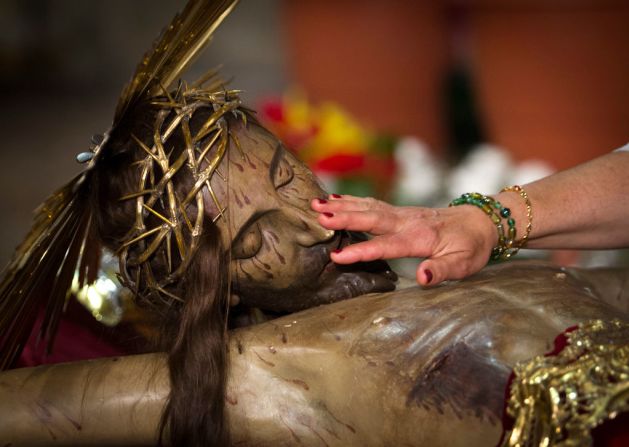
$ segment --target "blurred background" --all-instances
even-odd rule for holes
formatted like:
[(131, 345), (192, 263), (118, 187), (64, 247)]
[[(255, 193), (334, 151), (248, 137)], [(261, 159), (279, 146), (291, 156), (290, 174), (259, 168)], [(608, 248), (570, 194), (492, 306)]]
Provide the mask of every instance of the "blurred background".
[[(376, 196), (400, 204), (442, 205), (463, 192), (475, 190), (489, 194), (506, 185), (525, 182), (584, 161), (623, 145), (629, 141), (629, 2), (601, 0), (414, 1), (410, 0), (242, 0), (187, 77), (190, 81), (218, 65), (232, 87), (244, 90), (245, 101), (259, 111), (261, 119), (318, 173), (331, 191)], [(4, 265), (28, 229), (33, 211), (55, 187), (62, 185), (81, 168), (73, 158), (88, 147), (90, 135), (108, 130), (118, 94), (151, 42), (185, 2), (181, 0), (0, 0), (0, 92), (2, 96), (0, 160), (0, 263)], [(622, 262), (622, 253), (561, 253), (552, 255), (557, 262), (590, 264)]]

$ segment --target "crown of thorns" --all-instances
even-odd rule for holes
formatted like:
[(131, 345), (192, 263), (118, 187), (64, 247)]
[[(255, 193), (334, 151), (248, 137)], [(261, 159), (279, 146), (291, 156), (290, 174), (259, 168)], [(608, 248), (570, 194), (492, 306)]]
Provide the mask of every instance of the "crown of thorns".
[[(155, 98), (151, 103), (160, 109), (155, 120), (151, 146), (132, 135), (133, 140), (146, 155), (143, 159), (136, 162), (140, 170), (138, 190), (119, 199), (120, 201), (135, 200), (135, 223), (124, 238), (118, 251), (121, 281), (134, 292), (144, 294), (153, 292), (181, 301), (179, 297), (166, 290), (166, 286), (179, 280), (188, 267), (199, 245), (205, 217), (204, 188), (208, 192), (218, 210), (213, 222), (223, 216), (224, 211), (209, 181), (215, 173), (225, 179), (218, 170), (231, 138), (240, 150), (240, 145), (235, 135), (231, 135), (225, 117), (229, 113), (246, 123), (247, 116), (240, 108), (239, 90), (216, 90), (198, 87), (188, 88), (183, 82), (173, 95), (166, 91), (163, 97)], [(172, 178), (186, 165), (194, 181), (188, 192), (177, 191)], [(188, 122), (198, 108), (212, 106), (213, 111), (193, 136)], [(179, 128), (185, 146), (179, 155), (173, 157), (165, 148), (169, 139)], [(165, 253), (167, 272), (154, 272), (150, 260), (158, 253)], [(149, 216), (155, 217), (156, 226), (149, 227)], [(191, 216), (188, 208), (194, 208)]]

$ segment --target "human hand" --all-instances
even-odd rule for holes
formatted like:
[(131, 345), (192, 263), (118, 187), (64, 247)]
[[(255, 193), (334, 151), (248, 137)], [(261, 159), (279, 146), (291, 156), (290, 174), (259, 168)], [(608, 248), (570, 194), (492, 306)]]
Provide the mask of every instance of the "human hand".
[(332, 261), (338, 264), (351, 264), (356, 262), (407, 257), (425, 257), (418, 267), (416, 274), (417, 282), (423, 285), (434, 285), (448, 279), (461, 279), (480, 270), (488, 262), (491, 252), (497, 241), (497, 232), (492, 222), (479, 208), (469, 205), (438, 209), (415, 207), (397, 207), (372, 198), (362, 198), (346, 195), (341, 196), (333, 194), (327, 199), (314, 199), (311, 203), (312, 209), (320, 213), (317, 221), (325, 228), (336, 230), (363, 231), (375, 236), (370, 240), (348, 246), (331, 254)]

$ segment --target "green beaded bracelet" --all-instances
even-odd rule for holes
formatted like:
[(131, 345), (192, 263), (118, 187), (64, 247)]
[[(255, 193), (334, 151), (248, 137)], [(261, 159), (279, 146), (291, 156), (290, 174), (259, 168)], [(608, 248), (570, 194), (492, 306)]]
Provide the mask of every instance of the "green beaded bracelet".
[[(475, 192), (463, 194), (458, 198), (451, 201), (449, 206), (457, 206), (466, 204), (475, 206), (479, 208), (488, 215), (496, 227), (498, 234), (498, 245), (492, 249), (490, 260), (506, 260), (516, 253), (519, 247), (515, 244), (516, 236), (516, 225), (515, 221), (511, 216), (511, 212), (509, 208), (503, 207), (501, 203), (488, 196)], [(503, 219), (506, 219), (508, 229), (506, 235)]]

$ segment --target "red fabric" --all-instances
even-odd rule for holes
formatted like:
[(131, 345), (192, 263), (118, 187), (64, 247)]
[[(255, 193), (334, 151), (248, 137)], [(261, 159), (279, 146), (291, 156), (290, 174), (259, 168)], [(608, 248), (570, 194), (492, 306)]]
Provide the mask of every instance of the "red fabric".
[[(78, 302), (71, 300), (65, 313), (63, 314), (51, 353), (47, 355), (45, 343), (37, 343), (37, 330), (33, 331), (15, 367), (26, 367), (98, 358), (124, 355), (141, 352), (136, 345), (140, 341), (137, 335), (130, 333), (128, 327), (110, 328), (101, 324)], [(39, 328), (42, 318), (41, 314), (35, 327)]]
[(592, 430), (593, 446), (596, 447), (625, 447), (629, 446), (629, 412), (619, 414), (615, 419), (606, 421)]
[(565, 347), (566, 347), (568, 343), (568, 339), (567, 335), (572, 332), (578, 328), (578, 326), (571, 326), (562, 333), (557, 336), (554, 341), (554, 346), (553, 350), (545, 354), (546, 358), (547, 357), (555, 356), (562, 352)]

